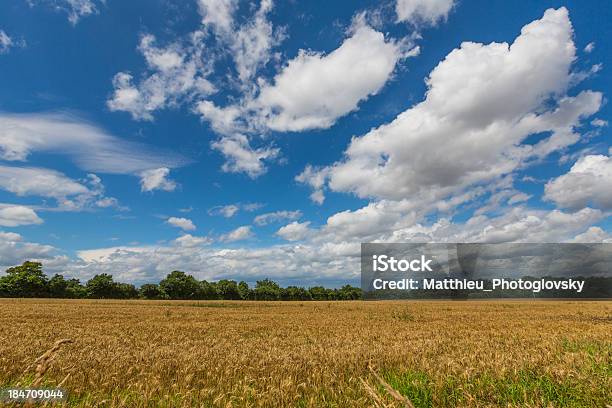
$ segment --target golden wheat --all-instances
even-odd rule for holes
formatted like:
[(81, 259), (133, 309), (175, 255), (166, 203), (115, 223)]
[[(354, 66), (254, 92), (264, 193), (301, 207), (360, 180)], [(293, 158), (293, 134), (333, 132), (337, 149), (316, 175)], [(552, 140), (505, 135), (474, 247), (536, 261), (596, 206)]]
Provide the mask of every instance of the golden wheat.
[[(38, 384), (50, 387), (60, 384), (70, 395), (67, 406), (142, 407), (240, 406), (255, 407), (292, 407), (449, 406), (604, 406), (610, 402), (608, 390), (612, 389), (612, 302), (531, 301), (415, 302), (284, 302), (72, 301), (48, 300), (0, 300), (0, 386)], [(53, 348), (38, 376), (33, 369), (42, 353)], [(52, 347), (60, 339), (72, 339), (72, 343)]]

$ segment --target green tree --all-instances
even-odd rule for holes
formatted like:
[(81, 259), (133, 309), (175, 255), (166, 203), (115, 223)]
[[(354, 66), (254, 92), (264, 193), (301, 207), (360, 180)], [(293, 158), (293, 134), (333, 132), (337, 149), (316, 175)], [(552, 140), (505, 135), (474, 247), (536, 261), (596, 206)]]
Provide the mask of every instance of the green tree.
[(340, 300), (357, 300), (362, 298), (362, 291), (360, 288), (354, 287), (350, 285), (346, 285), (344, 286), (338, 290), (338, 295), (337, 299)]
[(161, 289), (158, 284), (143, 284), (140, 288), (139, 292), (139, 296), (144, 299), (162, 299), (166, 296)]
[(6, 275), (0, 283), (0, 291), (4, 296), (13, 297), (45, 297), (49, 296), (48, 277), (42, 272), (42, 264), (38, 262), (25, 261), (22, 265), (13, 267), (6, 270)]
[(74, 278), (70, 278), (72, 279), (67, 280), (66, 293), (68, 298), (87, 298), (87, 288), (80, 283), (79, 279)]
[(238, 290), (240, 297), (240, 299), (245, 300), (249, 300), (253, 298), (253, 295), (251, 290), (248, 285), (245, 281), (241, 281), (238, 285)]
[(136, 288), (133, 284), (121, 283), (117, 283), (116, 285), (117, 297), (123, 299), (134, 299), (138, 298), (139, 294), (138, 290)]
[(164, 279), (159, 284), (160, 288), (167, 294), (170, 299), (199, 299), (202, 295), (202, 289), (200, 283), (192, 276), (180, 271), (173, 271)]
[(103, 273), (96, 275), (92, 278), (86, 283), (87, 297), (91, 298), (104, 299), (110, 299), (117, 298), (121, 297), (120, 292), (118, 286), (114, 281), (112, 275)]
[(49, 295), (54, 298), (67, 298), (68, 296), (67, 290), (68, 286), (68, 283), (61, 274), (56, 274), (49, 280), (48, 285), (49, 291)]
[(325, 288), (321, 286), (310, 287), (309, 292), (310, 294), (312, 299), (315, 300), (319, 301), (324, 300), (328, 300), (328, 290)]
[(275, 282), (269, 279), (265, 279), (263, 280), (257, 281), (254, 291), (254, 296), (256, 300), (279, 300), (281, 296), (281, 289), (279, 285)]
[(240, 299), (240, 295), (236, 281), (223, 279), (217, 282), (217, 292), (221, 299), (230, 300), (236, 300)]
[(309, 292), (305, 289), (301, 287), (293, 286), (289, 286), (282, 290), (282, 300), (310, 300), (312, 299)]
[(205, 280), (204, 280), (200, 282), (200, 298), (203, 299), (211, 300), (215, 299), (219, 299), (219, 295), (217, 290), (217, 286), (215, 282), (209, 282)]

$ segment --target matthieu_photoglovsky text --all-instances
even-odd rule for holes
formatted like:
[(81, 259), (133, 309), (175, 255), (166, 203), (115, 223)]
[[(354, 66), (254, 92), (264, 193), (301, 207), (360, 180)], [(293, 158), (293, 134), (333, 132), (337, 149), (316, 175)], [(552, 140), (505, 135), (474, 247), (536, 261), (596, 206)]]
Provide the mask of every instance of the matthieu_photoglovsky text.
[[(374, 290), (479, 290), (489, 292), (495, 290), (525, 290), (538, 293), (544, 290), (555, 290), (574, 291), (580, 294), (584, 287), (584, 280), (572, 279), (550, 279), (546, 278), (534, 279), (521, 279), (493, 278), (488, 281), (456, 278), (430, 278), (416, 279), (410, 278), (392, 279), (376, 278), (371, 282)], [(397, 259), (391, 256), (383, 255), (372, 255), (372, 272), (433, 272), (431, 265), (433, 261), (424, 255), (411, 259)]]

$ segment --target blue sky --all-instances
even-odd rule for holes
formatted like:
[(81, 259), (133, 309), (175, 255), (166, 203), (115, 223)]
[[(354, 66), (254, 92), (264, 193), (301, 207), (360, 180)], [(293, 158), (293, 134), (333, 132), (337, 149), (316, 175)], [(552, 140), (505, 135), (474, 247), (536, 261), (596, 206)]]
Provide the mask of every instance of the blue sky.
[(48, 271), (84, 278), (107, 271), (126, 282), (154, 282), (173, 269), (183, 269), (203, 279), (233, 278), (250, 281), (267, 276), (287, 283), (336, 285), (357, 280), (359, 243), (372, 241), (487, 242), (610, 241), (612, 166), (608, 121), (609, 116), (610, 10), (600, 2), (404, 0), (381, 2), (290, 2), (215, 0), (170, 1), (10, 0), (0, 4), (0, 264), (4, 267), (30, 259), (42, 259)]

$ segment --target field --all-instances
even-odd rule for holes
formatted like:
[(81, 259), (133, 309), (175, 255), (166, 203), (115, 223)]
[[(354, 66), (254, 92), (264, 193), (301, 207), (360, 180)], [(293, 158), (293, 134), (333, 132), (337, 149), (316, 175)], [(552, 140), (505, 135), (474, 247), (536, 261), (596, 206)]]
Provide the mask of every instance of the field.
[[(458, 407), (604, 407), (612, 402), (612, 302), (510, 301), (331, 302), (111, 301), (16, 300), (0, 299), (0, 386), (28, 385), (61, 386), (69, 392), (68, 406), (151, 407), (231, 406), (312, 407), (369, 407), (373, 406)], [(72, 340), (58, 346), (33, 365), (34, 361), (61, 339)]]

